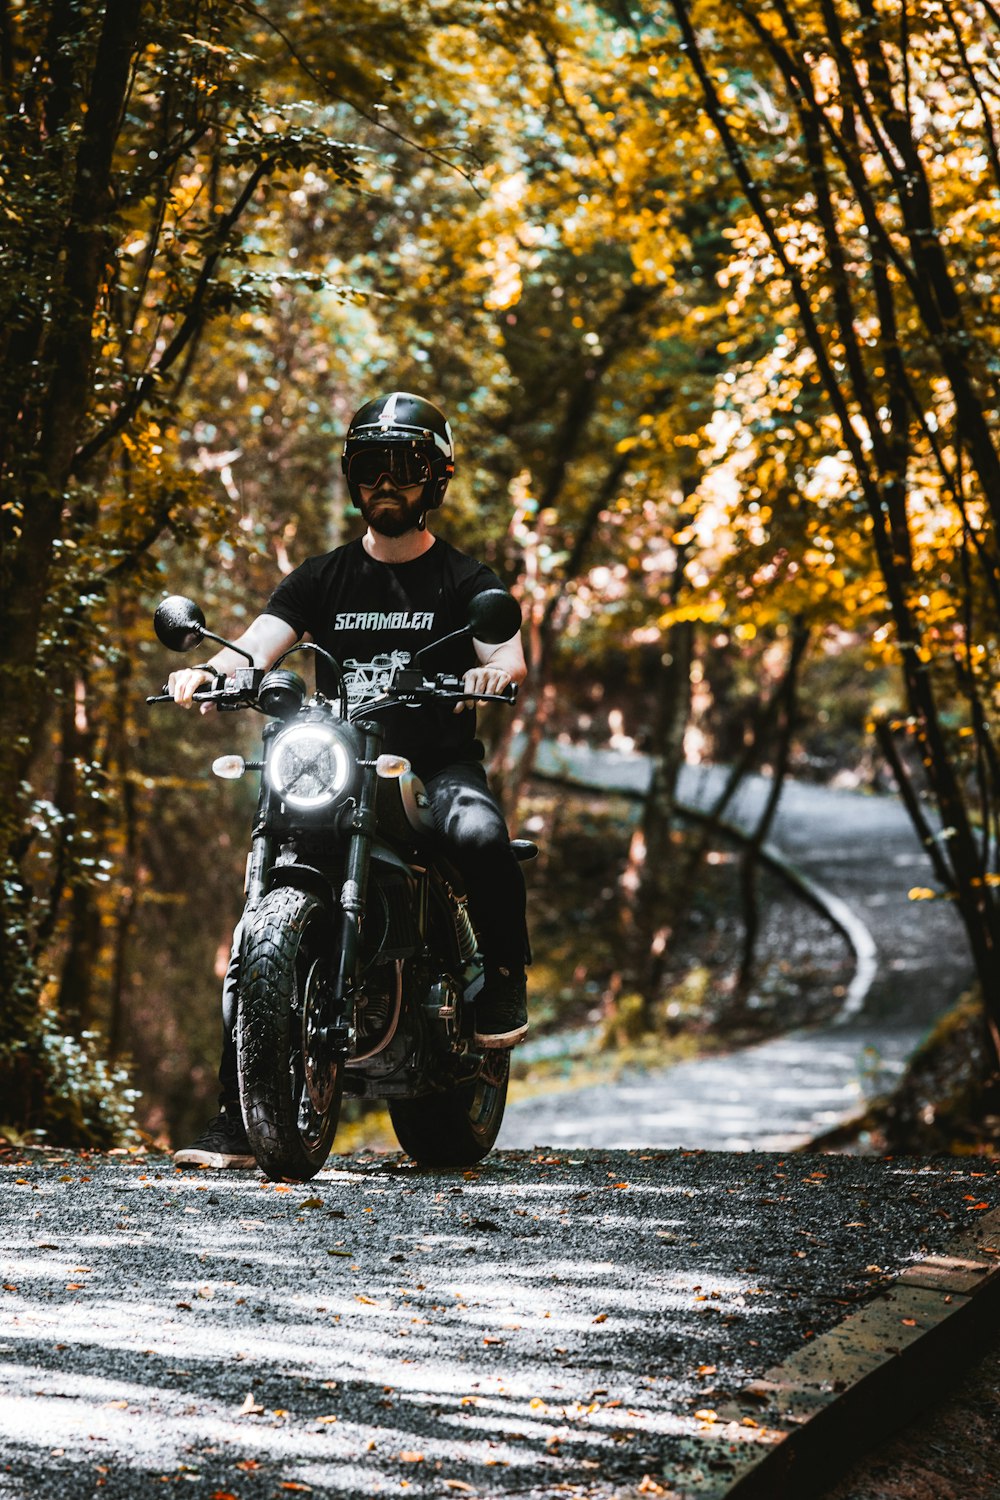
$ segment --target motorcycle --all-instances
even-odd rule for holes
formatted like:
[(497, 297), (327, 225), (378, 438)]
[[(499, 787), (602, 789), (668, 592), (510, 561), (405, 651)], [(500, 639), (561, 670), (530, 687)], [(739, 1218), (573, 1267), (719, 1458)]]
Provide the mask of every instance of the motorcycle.
[[(246, 652), (207, 630), (200, 606), (181, 595), (165, 599), (154, 613), (155, 634), (168, 649), (186, 652), (205, 639), (229, 646), (249, 662), (216, 686), (195, 692), (193, 700), (226, 712), (251, 708), (267, 717), (260, 760), (224, 755), (213, 763), (214, 774), (230, 780), (254, 770), (262, 773), (248, 859), (239, 955), (236, 1048), (241, 1109), (254, 1156), (267, 1177), (308, 1180), (322, 1168), (332, 1148), (344, 1095), (385, 1101), (400, 1146), (420, 1164), (432, 1167), (469, 1167), (489, 1154), (502, 1122), (509, 1076), (509, 1051), (474, 1046), (474, 1001), (483, 981), (482, 962), (461, 878), (437, 849), (426, 793), (404, 757), (383, 753), (378, 712), (395, 704), (454, 703), (466, 697), (461, 677), (426, 674), (420, 658), (463, 635), (491, 644), (511, 639), (520, 625), (520, 608), (510, 595), (494, 588), (472, 598), (466, 626), (417, 653), (413, 661), (398, 653), (387, 664), (374, 697), (351, 704), (342, 666), (320, 646), (298, 642), (263, 672)], [(322, 657), (332, 671), (336, 694), (328, 699), (283, 663), (298, 651)], [(511, 841), (517, 858), (532, 859), (538, 850), (526, 840)], [(512, 704), (514, 689), (478, 696)], [(146, 702), (173, 701), (165, 690)]]

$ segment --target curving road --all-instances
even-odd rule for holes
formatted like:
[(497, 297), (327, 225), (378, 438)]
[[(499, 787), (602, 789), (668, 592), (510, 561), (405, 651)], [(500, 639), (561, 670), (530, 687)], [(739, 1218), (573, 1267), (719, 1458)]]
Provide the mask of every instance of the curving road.
[[(930, 1026), (971, 981), (972, 969), (959, 917), (947, 901), (911, 901), (909, 889), (932, 884), (930, 863), (898, 799), (793, 783), (785, 786), (771, 833), (770, 848), (833, 900), (836, 913), (852, 930), (859, 971), (840, 1015), (831, 1025), (801, 1030), (731, 1054), (689, 1061), (663, 1070), (628, 1073), (618, 1081), (510, 1102), (498, 1144), (502, 1147), (685, 1147), (728, 1150), (786, 1150), (801, 1146), (855, 1113), (898, 1074)], [(572, 782), (634, 793), (643, 791), (650, 773), (647, 758), (548, 744), (539, 771)], [(723, 773), (716, 768), (687, 766), (681, 781), (682, 801), (706, 809), (719, 794)], [(727, 810), (728, 822), (750, 829), (757, 823), (769, 783), (754, 776)]]

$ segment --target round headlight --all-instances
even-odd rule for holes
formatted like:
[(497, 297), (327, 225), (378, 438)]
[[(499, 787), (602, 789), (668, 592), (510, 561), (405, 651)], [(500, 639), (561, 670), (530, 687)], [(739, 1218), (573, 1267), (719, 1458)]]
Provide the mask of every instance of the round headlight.
[(299, 723), (282, 730), (275, 739), (269, 759), (267, 773), (272, 786), (284, 803), (296, 810), (318, 809), (335, 801), (350, 784), (353, 767), (353, 755), (344, 738), (333, 725), (322, 723)]

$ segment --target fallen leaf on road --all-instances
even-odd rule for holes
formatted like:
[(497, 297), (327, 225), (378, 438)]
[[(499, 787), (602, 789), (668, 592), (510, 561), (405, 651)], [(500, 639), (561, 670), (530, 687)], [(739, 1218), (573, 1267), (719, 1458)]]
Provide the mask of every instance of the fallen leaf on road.
[(593, 1320), (594, 1323), (599, 1324), (607, 1321), (608, 1314), (602, 1312), (596, 1316)]
[(505, 1341), (500, 1338), (492, 1336), (484, 1336), (482, 1343), (485, 1345), (503, 1345)]
[(237, 1461), (235, 1467), (242, 1471), (251, 1472), (261, 1468), (262, 1465), (260, 1461), (251, 1458)]
[(709, 1423), (714, 1423), (717, 1419), (717, 1412), (712, 1409), (700, 1409), (695, 1411), (694, 1415), (696, 1419)]
[(453, 1479), (448, 1479), (444, 1481), (445, 1488), (452, 1490), (470, 1494), (474, 1494), (475, 1492), (472, 1486), (462, 1481)]
[(304, 1483), (292, 1481), (284, 1481), (279, 1484), (279, 1488), (286, 1491), (305, 1492), (312, 1492), (312, 1487)]
[(211, 1500), (239, 1500), (232, 1492), (220, 1490), (217, 1490), (212, 1493)]
[(984, 1201), (980, 1202), (976, 1202), (969, 1205), (968, 1211), (978, 1211), (987, 1210), (990, 1206), (987, 1202)]
[(264, 1412), (265, 1408), (256, 1402), (252, 1392), (248, 1392), (239, 1411), (239, 1415), (250, 1414), (260, 1414)]
[(904, 1318), (900, 1320), (904, 1326), (913, 1327), (918, 1326), (917, 1320), (913, 1318)]
[(331, 1415), (318, 1416), (315, 1420), (319, 1423), (326, 1424), (337, 1423), (339, 1419), (337, 1415)]
[(326, 1253), (330, 1256), (335, 1256), (349, 1258), (353, 1256), (354, 1251), (339, 1249), (328, 1249)]
[(311, 1196), (298, 1205), (298, 1209), (313, 1209), (323, 1207), (324, 1201), (320, 1196)]
[(696, 1373), (700, 1376), (705, 1376), (717, 1373), (717, 1367), (714, 1365), (708, 1364), (704, 1364), (697, 1367)]
[(667, 1496), (669, 1492), (665, 1487), (660, 1484), (647, 1474), (643, 1476), (642, 1480), (638, 1487), (638, 1493), (644, 1495)]
[(417, 1451), (405, 1450), (399, 1453), (399, 1461), (406, 1463), (423, 1463), (425, 1459), (424, 1453)]

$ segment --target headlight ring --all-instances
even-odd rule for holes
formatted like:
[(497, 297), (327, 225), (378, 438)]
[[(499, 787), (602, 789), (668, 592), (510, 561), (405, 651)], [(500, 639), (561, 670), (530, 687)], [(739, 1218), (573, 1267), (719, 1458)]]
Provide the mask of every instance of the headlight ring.
[(314, 811), (331, 805), (341, 797), (351, 783), (354, 769), (354, 754), (344, 735), (332, 723), (300, 722), (288, 726), (276, 736), (268, 759), (267, 776), (272, 788), (287, 806), (298, 811)]

